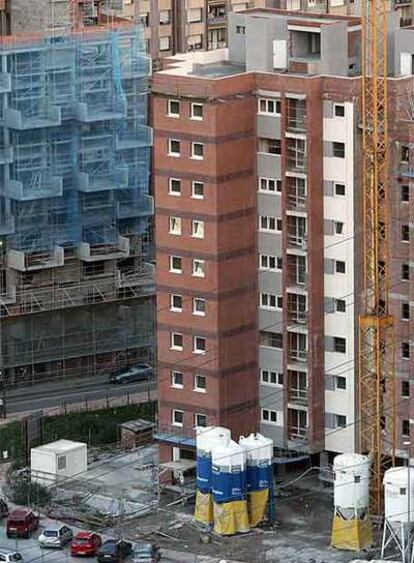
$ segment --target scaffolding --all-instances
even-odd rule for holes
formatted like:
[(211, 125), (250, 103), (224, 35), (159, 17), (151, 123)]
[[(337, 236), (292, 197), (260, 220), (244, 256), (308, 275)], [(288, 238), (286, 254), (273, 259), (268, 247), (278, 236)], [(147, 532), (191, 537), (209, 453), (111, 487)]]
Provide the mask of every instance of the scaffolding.
[[(4, 369), (35, 364), (67, 360), (76, 348), (78, 356), (107, 352), (153, 346), (153, 307), (145, 304), (154, 294), (152, 259), (152, 225), (153, 205), (149, 190), (150, 154), (153, 133), (147, 124), (148, 77), (151, 67), (146, 51), (143, 31), (139, 26), (109, 18), (108, 3), (101, 2), (107, 23), (92, 27), (92, 22), (77, 29), (68, 28), (61, 22), (47, 33), (0, 38), (0, 235), (1, 241), (0, 312), (3, 334), (2, 351)], [(141, 318), (139, 326), (132, 323), (130, 332), (120, 338), (117, 327), (111, 327), (111, 317), (116, 319), (124, 300)], [(71, 317), (78, 319), (83, 310), (88, 321), (74, 335), (63, 330), (65, 345), (52, 329), (55, 319), (70, 325)], [(95, 306), (102, 318), (101, 334), (94, 344), (90, 309)], [(48, 321), (39, 340), (36, 330), (44, 321), (44, 313)], [(37, 339), (42, 342), (42, 353), (37, 353)], [(93, 10), (82, 13), (85, 18), (93, 17)], [(82, 10), (89, 9), (84, 1)]]

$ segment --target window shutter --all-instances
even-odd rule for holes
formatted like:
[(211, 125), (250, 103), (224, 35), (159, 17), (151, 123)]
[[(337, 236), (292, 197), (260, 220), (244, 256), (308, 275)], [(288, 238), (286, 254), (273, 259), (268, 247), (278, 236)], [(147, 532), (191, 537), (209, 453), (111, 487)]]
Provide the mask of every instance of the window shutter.
[(325, 428), (331, 429), (335, 428), (335, 415), (332, 413), (325, 412)]
[(332, 157), (333, 155), (333, 143), (328, 141), (324, 141), (323, 144), (323, 155), (326, 157)]
[(324, 235), (329, 236), (330, 236), (334, 235), (334, 221), (329, 219), (325, 219), (324, 222)]
[(335, 261), (332, 259), (325, 259), (324, 262), (324, 271), (326, 274), (330, 274), (333, 275), (335, 270)]
[(326, 118), (332, 118), (333, 116), (333, 101), (329, 100), (325, 100), (323, 103), (323, 117)]
[(334, 390), (335, 388), (335, 376), (334, 376), (330, 374), (325, 374), (325, 389), (328, 390)]
[(332, 336), (325, 336), (325, 351), (332, 352), (334, 351), (334, 337)]
[(331, 314), (335, 312), (335, 299), (331, 297), (325, 297), (324, 302), (324, 307), (325, 313), (330, 314)]
[(334, 182), (329, 180), (330, 181), (324, 181), (324, 195), (327, 196), (333, 196), (334, 194)]

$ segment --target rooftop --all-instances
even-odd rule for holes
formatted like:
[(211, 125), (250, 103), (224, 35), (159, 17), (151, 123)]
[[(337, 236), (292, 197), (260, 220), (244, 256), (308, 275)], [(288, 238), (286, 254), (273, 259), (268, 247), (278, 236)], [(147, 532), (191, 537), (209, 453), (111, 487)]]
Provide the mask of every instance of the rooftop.
[(37, 451), (41, 451), (49, 453), (63, 453), (88, 446), (87, 444), (82, 442), (78, 442), (62, 439), (31, 449)]
[(318, 24), (319, 26), (323, 24), (332, 24), (340, 21), (347, 22), (349, 26), (357, 25), (361, 23), (361, 19), (359, 17), (353, 16), (334, 14), (327, 14), (296, 11), (291, 11), (282, 9), (270, 8), (251, 8), (238, 13), (255, 16), (273, 18), (282, 16), (284, 17), (288, 16), (290, 21), (298, 23), (298, 19), (303, 24)]

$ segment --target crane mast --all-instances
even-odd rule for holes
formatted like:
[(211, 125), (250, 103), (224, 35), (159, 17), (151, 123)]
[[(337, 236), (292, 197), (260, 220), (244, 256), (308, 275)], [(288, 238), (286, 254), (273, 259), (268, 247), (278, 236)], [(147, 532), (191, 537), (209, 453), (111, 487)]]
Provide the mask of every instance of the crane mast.
[(387, 96), (387, 27), (386, 0), (363, 0), (361, 8), (362, 14), (362, 140), (363, 150), (362, 161), (363, 215), (364, 219), (363, 240), (364, 261), (361, 312), (359, 319), (359, 347), (358, 432), (360, 452), (370, 454), (372, 462), (370, 505), (371, 514), (381, 515), (383, 507), (382, 478), (387, 462), (394, 459), (396, 439), (395, 435), (394, 322), (389, 310), (389, 231), (388, 152)]

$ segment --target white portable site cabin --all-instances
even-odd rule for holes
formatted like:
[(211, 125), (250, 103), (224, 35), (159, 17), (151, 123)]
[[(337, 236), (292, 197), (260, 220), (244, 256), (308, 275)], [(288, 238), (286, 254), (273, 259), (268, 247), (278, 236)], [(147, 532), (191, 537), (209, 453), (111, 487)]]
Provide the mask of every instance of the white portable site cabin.
[(86, 472), (87, 468), (87, 443), (77, 442), (62, 439), (57, 441), (31, 449), (31, 480), (38, 483), (46, 486), (62, 480), (76, 476)]

